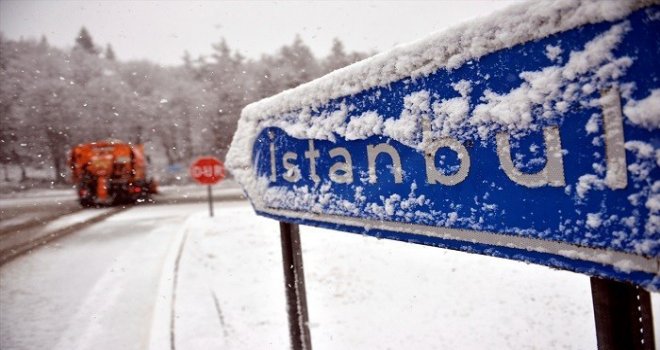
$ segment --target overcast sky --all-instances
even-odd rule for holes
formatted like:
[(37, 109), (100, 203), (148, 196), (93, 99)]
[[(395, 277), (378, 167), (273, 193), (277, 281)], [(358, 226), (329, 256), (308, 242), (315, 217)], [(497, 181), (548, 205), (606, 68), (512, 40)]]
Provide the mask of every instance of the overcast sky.
[(251, 58), (259, 58), (262, 53), (274, 53), (283, 45), (292, 43), (296, 34), (300, 34), (304, 42), (311, 47), (316, 57), (326, 55), (329, 51), (334, 37), (340, 38), (348, 51), (384, 51), (397, 44), (413, 41), (428, 34), (475, 17), (486, 15), (509, 5), (511, 1), (403, 1), (325, 1), (321, 2), (301, 1), (215, 1), (209, 2), (169, 1), (17, 1), (0, 0), (0, 30), (7, 39), (39, 38), (44, 34), (50, 43), (59, 47), (71, 47), (81, 27), (87, 27), (95, 43), (104, 47), (110, 42), (119, 60), (146, 59), (163, 64), (180, 64), (185, 49), (194, 57), (211, 53), (211, 45), (224, 37), (232, 48)]

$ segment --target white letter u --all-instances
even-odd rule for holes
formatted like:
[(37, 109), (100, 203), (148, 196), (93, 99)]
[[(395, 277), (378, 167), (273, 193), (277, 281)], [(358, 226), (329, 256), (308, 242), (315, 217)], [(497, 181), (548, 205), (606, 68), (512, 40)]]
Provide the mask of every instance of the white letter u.
[(510, 143), (510, 135), (506, 132), (501, 132), (496, 135), (497, 151), (501, 167), (509, 178), (516, 183), (528, 187), (534, 188), (544, 186), (561, 187), (565, 185), (563, 162), (561, 143), (558, 126), (544, 127), (544, 136), (546, 151), (546, 163), (543, 169), (536, 173), (530, 174), (526, 174), (517, 169), (513, 163), (511, 156)]

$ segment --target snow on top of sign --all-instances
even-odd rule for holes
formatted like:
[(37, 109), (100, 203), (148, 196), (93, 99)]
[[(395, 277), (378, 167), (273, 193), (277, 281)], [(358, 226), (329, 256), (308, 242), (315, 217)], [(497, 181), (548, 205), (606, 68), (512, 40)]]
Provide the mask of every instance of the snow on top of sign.
[[(658, 1), (605, 2), (589, 1), (557, 1), (522, 4), (483, 19), (476, 20), (339, 70), (317, 80), (248, 106), (243, 111), (226, 163), (246, 190), (256, 207), (271, 206), (303, 211), (350, 216), (365, 215), (379, 219), (397, 218), (406, 223), (432, 218), (440, 226), (450, 226), (457, 222), (477, 230), (489, 229), (478, 220), (487, 212), (497, 213), (497, 207), (476, 198), (474, 204), (483, 211), (470, 217), (458, 217), (456, 212), (435, 212), (429, 198), (417, 194), (412, 186), (408, 195), (398, 194), (369, 203), (361, 195), (361, 186), (355, 187), (355, 199), (349, 200), (333, 194), (329, 184), (320, 183), (316, 186), (275, 187), (266, 177), (257, 175), (252, 163), (252, 148), (258, 134), (266, 127), (276, 127), (297, 138), (335, 141), (336, 136), (355, 141), (381, 135), (418, 150), (424, 149), (422, 121), (427, 119), (432, 137), (450, 136), (461, 140), (479, 135), (483, 142), (493, 142), (494, 133), (503, 130), (511, 132), (538, 130), (549, 122), (563, 117), (573, 104), (594, 107), (605, 102), (595, 96), (599, 90), (616, 87), (627, 102), (623, 111), (629, 122), (651, 130), (660, 128), (660, 90), (653, 90), (642, 100), (633, 100), (634, 84), (616, 84), (635, 58), (613, 54), (631, 28), (627, 20), (615, 24), (580, 47), (568, 52), (560, 44), (545, 46), (545, 55), (551, 61), (546, 67), (520, 73), (521, 84), (504, 93), (487, 90), (480, 96), (471, 96), (473, 83), (463, 80), (451, 85), (457, 96), (441, 97), (424, 90), (414, 91), (403, 97), (403, 109), (396, 115), (383, 115), (374, 110), (355, 112), (356, 107), (339, 99), (373, 87), (385, 86), (400, 79), (422, 77), (441, 69), (455, 69), (470, 60), (504, 48), (590, 23), (620, 19), (636, 9)], [(650, 210), (645, 228), (648, 241), (641, 240), (636, 250), (647, 254), (656, 243), (651, 236), (660, 230), (660, 182), (650, 184), (648, 174), (653, 167), (660, 165), (660, 153), (652, 145), (632, 140), (626, 143), (626, 148), (637, 155), (629, 164), (630, 180), (640, 185), (641, 191), (628, 199), (635, 206), (644, 205)], [(579, 203), (590, 191), (605, 189), (604, 166), (597, 162), (593, 164), (595, 174), (585, 174), (574, 184), (568, 184), (564, 191)], [(584, 222), (564, 222), (561, 231), (592, 229), (609, 225), (615, 220), (630, 223), (631, 234), (636, 234), (636, 217), (614, 218), (601, 212), (587, 213)], [(602, 144), (600, 115), (596, 115), (584, 126), (588, 134), (595, 134), (593, 144)], [(527, 160), (543, 164), (543, 158)], [(628, 233), (612, 233), (623, 237)], [(380, 96), (377, 89), (372, 98)]]
[[(400, 79), (409, 77), (414, 78), (428, 75), (442, 68), (450, 69), (458, 68), (467, 61), (478, 58), (495, 51), (564, 31), (586, 24), (619, 19), (637, 9), (657, 1), (651, 0), (621, 1), (583, 1), (562, 0), (531, 2), (513, 6), (486, 17), (473, 20), (405, 45), (398, 46), (391, 50), (338, 70), (313, 81), (250, 105), (246, 107), (245, 114), (262, 115), (276, 115), (306, 106), (319, 106), (332, 99), (354, 94), (373, 87), (385, 86)], [(550, 54), (559, 54), (554, 48)]]
[[(325, 111), (319, 116), (312, 116), (313, 110), (333, 99), (354, 94), (370, 88), (384, 86), (406, 77), (415, 78), (428, 75), (442, 68), (453, 70), (468, 61), (505, 48), (567, 30), (586, 24), (620, 19), (637, 9), (658, 2), (654, 0), (618, 1), (560, 1), (531, 2), (513, 6), (487, 17), (473, 20), (406, 45), (399, 46), (394, 49), (333, 72), (321, 78), (249, 105), (244, 109), (227, 159), (229, 167), (237, 171), (250, 167), (251, 155), (248, 151), (261, 127), (272, 126), (287, 126), (286, 131), (292, 136), (304, 138), (334, 140), (334, 132), (348, 131), (347, 136), (351, 138), (364, 138), (370, 129), (375, 134), (382, 132), (397, 139), (410, 135), (410, 130), (400, 131), (393, 127), (410, 127), (402, 121), (381, 122), (375, 115), (365, 115), (363, 119), (357, 118), (348, 130), (343, 124), (350, 106), (342, 106), (334, 112)], [(465, 102), (458, 99), (444, 101), (444, 105), (433, 106), (439, 114), (446, 114), (444, 124), (450, 129), (466, 118)], [(563, 77), (569, 79), (582, 72), (597, 60), (601, 51), (571, 58), (571, 64), (564, 67)], [(489, 104), (478, 109), (482, 120), (493, 120), (506, 121), (494, 107), (502, 106), (504, 96), (489, 94), (488, 98)], [(535, 94), (541, 88), (542, 78), (551, 73), (557, 74), (557, 69), (553, 71), (527, 75), (528, 87), (521, 87)], [(548, 56), (560, 55), (561, 48), (546, 48)], [(630, 105), (628, 110), (641, 120), (647, 120), (644, 115), (635, 112), (635, 106)], [(464, 97), (470, 83), (455, 87)], [(262, 124), (264, 118), (278, 118)], [(511, 122), (526, 123), (525, 119)], [(307, 123), (311, 118), (315, 119), (313, 123)]]
[(556, 113), (563, 114), (568, 111), (568, 106), (580, 97), (578, 79), (588, 74), (592, 83), (598, 84), (620, 76), (624, 70), (632, 64), (632, 60), (628, 57), (615, 58), (612, 53), (622, 39), (624, 35), (629, 29), (629, 23), (625, 22), (615, 26), (586, 44), (584, 50), (571, 52), (568, 62), (563, 66), (549, 66), (540, 71), (523, 72), (519, 75), (524, 81), (519, 87), (505, 94), (499, 94), (489, 91), (485, 92), (485, 102), (474, 107), (474, 114), (469, 123), (479, 126), (479, 136), (486, 137), (492, 130), (492, 124), (497, 124), (509, 130), (518, 130), (530, 128), (535, 121), (533, 115), (540, 112), (532, 110), (537, 107), (541, 108), (541, 116), (546, 119), (554, 117)]
[(660, 128), (660, 89), (654, 89), (649, 96), (639, 101), (631, 100), (626, 104), (623, 110), (624, 114), (628, 117), (630, 121), (647, 129), (652, 130)]
[[(599, 88), (605, 88), (607, 83), (621, 76), (632, 63), (631, 57), (615, 57), (613, 52), (630, 28), (629, 22), (623, 22), (612, 27), (586, 44), (583, 50), (571, 52), (565, 65), (551, 65), (537, 71), (526, 71), (519, 73), (523, 83), (503, 95), (487, 89), (478, 100), (482, 102), (473, 106), (470, 103), (471, 82), (463, 80), (451, 85), (459, 97), (441, 99), (432, 103), (430, 94), (427, 90), (416, 91), (404, 96), (402, 113), (395, 116), (383, 116), (374, 111), (367, 111), (359, 115), (349, 116), (354, 107), (340, 102), (335, 109), (323, 109), (318, 114), (311, 105), (295, 111), (289, 111), (274, 117), (267, 114), (258, 114), (252, 105), (245, 108), (228, 157), (228, 164), (240, 180), (246, 180), (240, 173), (241, 169), (246, 169), (250, 166), (251, 154), (245, 152), (251, 146), (260, 130), (267, 127), (277, 127), (283, 129), (290, 136), (303, 139), (335, 140), (336, 135), (352, 140), (363, 139), (376, 135), (386, 136), (410, 147), (421, 149), (425, 146), (421, 136), (421, 120), (430, 119), (432, 136), (450, 136), (460, 139), (477, 134), (485, 139), (500, 130), (517, 131), (535, 129), (543, 125), (543, 118), (547, 121), (568, 111), (568, 107)], [(660, 94), (654, 92), (650, 97), (641, 101), (630, 101), (626, 107), (632, 121), (639, 124), (653, 126), (655, 116), (645, 110), (656, 103), (654, 98)], [(548, 50), (555, 53), (561, 51), (560, 46)], [(598, 126), (588, 125), (592, 129)]]
[[(348, 117), (354, 107), (341, 103), (336, 110), (323, 110), (316, 116), (309, 106), (298, 112), (285, 113), (277, 118), (243, 118), (240, 126), (232, 146), (229, 162), (235, 174), (250, 193), (263, 193), (249, 190), (267, 188), (256, 186), (249, 171), (242, 171), (250, 166), (251, 154), (243, 151), (251, 148), (251, 144), (259, 131), (266, 127), (277, 127), (283, 129), (288, 135), (303, 139), (318, 139), (335, 141), (336, 134), (348, 140), (364, 139), (378, 135), (386, 136), (410, 147), (422, 150), (425, 146), (421, 130), (421, 120), (430, 120), (430, 132), (435, 137), (451, 136), (459, 139), (468, 138), (478, 135), (484, 140), (491, 139), (494, 133), (500, 130), (516, 131), (535, 130), (553, 118), (562, 117), (570, 105), (576, 103), (598, 103), (602, 101), (583, 98), (597, 89), (606, 88), (608, 83), (617, 78), (633, 63), (630, 57), (616, 57), (613, 52), (630, 28), (628, 21), (613, 26), (587, 43), (583, 50), (572, 51), (565, 65), (551, 65), (536, 71), (527, 71), (520, 73), (523, 83), (503, 95), (487, 90), (474, 106), (470, 104), (471, 83), (464, 80), (452, 84), (452, 88), (458, 93), (458, 97), (442, 99), (431, 103), (431, 95), (426, 89), (410, 93), (403, 98), (403, 109), (398, 116), (383, 116), (374, 110)], [(654, 103), (653, 97), (660, 94), (655, 93), (641, 101), (633, 101), (628, 104), (628, 112), (635, 116), (634, 123), (653, 126), (653, 116), (643, 110)], [(582, 176), (577, 185), (577, 194), (581, 199), (590, 189), (603, 189), (605, 184), (602, 179), (594, 175)], [(250, 143), (236, 147), (246, 140), (238, 137), (244, 133), (248, 134)], [(588, 130), (597, 131), (598, 124), (594, 121), (587, 125)], [(630, 96), (630, 86), (623, 92), (625, 96)], [(544, 163), (543, 159), (539, 158), (531, 162)], [(236, 168), (237, 163), (243, 168)]]

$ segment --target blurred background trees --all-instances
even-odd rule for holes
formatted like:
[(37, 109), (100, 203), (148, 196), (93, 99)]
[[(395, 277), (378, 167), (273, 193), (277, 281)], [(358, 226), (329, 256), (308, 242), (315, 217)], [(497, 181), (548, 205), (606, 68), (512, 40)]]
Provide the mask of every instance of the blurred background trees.
[[(331, 52), (327, 57), (318, 59), (299, 36), (272, 55), (264, 55), (258, 60), (247, 59), (232, 49), (224, 39), (213, 45), (213, 54), (209, 57), (192, 58), (185, 52), (180, 66), (165, 67), (146, 61), (121, 62), (110, 44), (97, 46), (88, 30), (83, 26), (69, 49), (52, 47), (44, 36), (41, 40), (9, 40), (0, 35), (0, 163), (3, 167), (1, 180), (28, 182), (38, 168), (45, 172), (50, 183), (64, 183), (68, 174), (66, 164), (67, 152), (74, 144), (112, 138), (137, 143), (145, 143), (151, 157), (159, 160), (163, 169), (188, 162), (197, 155), (208, 153), (224, 158), (232, 138), (241, 109), (252, 102), (296, 86), (366, 57), (364, 53), (346, 53), (340, 40), (335, 38)], [(10, 173), (8, 168), (19, 169)]]

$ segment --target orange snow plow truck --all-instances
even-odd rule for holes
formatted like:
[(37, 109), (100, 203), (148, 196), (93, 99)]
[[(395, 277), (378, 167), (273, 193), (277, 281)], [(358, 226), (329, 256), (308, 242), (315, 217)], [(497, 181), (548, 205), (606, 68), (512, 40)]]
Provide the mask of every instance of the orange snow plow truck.
[(152, 179), (148, 179), (146, 170), (147, 162), (145, 158), (143, 144), (134, 145), (115, 140), (110, 140), (77, 145), (71, 150), (69, 165), (72, 172), (72, 181), (76, 186), (81, 206), (110, 205), (129, 203), (133, 203), (140, 200), (147, 200), (151, 194), (157, 193), (156, 182)]

